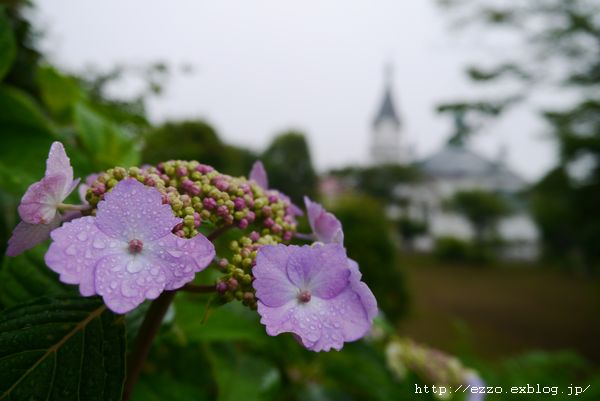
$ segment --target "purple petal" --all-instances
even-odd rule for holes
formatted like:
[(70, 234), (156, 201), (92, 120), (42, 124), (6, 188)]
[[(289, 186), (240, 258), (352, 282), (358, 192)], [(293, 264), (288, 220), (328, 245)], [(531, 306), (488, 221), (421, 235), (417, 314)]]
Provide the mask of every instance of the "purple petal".
[(328, 351), (332, 349), (340, 350), (345, 342), (357, 340), (366, 334), (372, 325), (357, 294), (348, 287), (333, 299), (329, 300), (314, 298), (306, 304), (301, 304), (295, 301), (291, 301), (278, 307), (270, 307), (261, 302), (258, 303), (258, 311), (261, 316), (261, 323), (265, 325), (268, 334), (272, 336), (287, 332), (295, 334), (306, 348), (315, 351)]
[(358, 264), (353, 259), (348, 259), (348, 264), (351, 272), (350, 283), (352, 289), (360, 298), (362, 304), (367, 314), (369, 321), (371, 321), (378, 315), (378, 308), (376, 298), (368, 286), (364, 282), (360, 281), (362, 274), (360, 273)]
[(293, 246), (290, 247), (291, 252), (287, 265), (287, 274), (289, 279), (293, 284), (300, 289), (307, 289), (311, 291), (312, 295), (324, 299), (329, 299), (334, 297), (347, 287), (350, 274), (347, 263), (347, 259), (344, 248), (336, 244), (329, 244), (325, 245), (310, 246), (306, 245), (301, 247)]
[(108, 307), (115, 313), (126, 313), (134, 309), (147, 299), (156, 299), (165, 288), (168, 277), (161, 261), (151, 256), (140, 255), (132, 255), (125, 252), (115, 254), (106, 256), (98, 261), (95, 271), (95, 285), (97, 293), (101, 296)]
[(40, 181), (35, 183), (30, 186), (24, 195), (18, 208), (19, 215), (23, 221), (32, 224), (46, 224), (54, 219), (57, 212), (58, 204), (64, 200), (63, 194), (66, 183), (66, 177), (62, 174), (47, 175)]
[(321, 329), (319, 326), (319, 307), (323, 307), (324, 300), (312, 300), (307, 304), (301, 305), (295, 300), (282, 305), (278, 307), (269, 307), (260, 302), (258, 304), (258, 311), (261, 316), (261, 323), (265, 325), (267, 333), (271, 336), (275, 336), (282, 333), (289, 332), (295, 334), (305, 341), (313, 343), (319, 340), (321, 336)]
[(249, 177), (250, 180), (253, 181), (263, 189), (268, 189), (268, 179), (266, 171), (261, 161), (256, 161), (253, 166), (250, 172)]
[(304, 213), (301, 208), (296, 205), (295, 204), (290, 202), (289, 206), (288, 207), (288, 213), (295, 217), (302, 216), (304, 215)]
[(100, 231), (95, 223), (95, 218), (89, 216), (73, 220), (52, 231), (51, 236), (53, 241), (45, 256), (46, 264), (54, 271), (60, 274), (60, 281), (69, 284), (79, 284), (81, 295), (90, 296), (96, 294), (94, 282), (94, 275), (95, 267), (99, 260), (107, 255), (125, 251), (127, 244), (110, 238)]
[(183, 239), (169, 232), (169, 235), (150, 245), (150, 251), (153, 255), (162, 265), (167, 281), (165, 285), (165, 290), (174, 290), (179, 288), (193, 280), (196, 273), (202, 271), (213, 261), (215, 254), (215, 249), (213, 244), (204, 235), (199, 234), (190, 239)]
[(175, 217), (170, 206), (162, 203), (162, 196), (157, 189), (145, 186), (134, 179), (125, 179), (117, 184), (104, 198), (98, 205), (96, 223), (100, 229), (108, 236), (126, 241), (137, 239), (144, 241), (152, 241), (170, 234), (173, 227), (183, 220)]
[(288, 247), (280, 244), (275, 246), (269, 245), (261, 247), (258, 251), (256, 259), (256, 264), (252, 271), (255, 278), (253, 285), (256, 291), (256, 296), (261, 302), (270, 307), (279, 307), (295, 299), (298, 293), (298, 289), (289, 279), (286, 271), (287, 261), (289, 257)]
[[(45, 176), (56, 175), (64, 175), (65, 179), (65, 187), (63, 187), (63, 195), (67, 190), (66, 186), (71, 184), (73, 181), (73, 170), (70, 164), (70, 161), (61, 142), (54, 142), (51, 146), (46, 163), (46, 169)], [(64, 196), (66, 197), (70, 191)]]
[(61, 221), (60, 215), (56, 214), (53, 220), (47, 224), (30, 224), (23, 221), (18, 224), (14, 230), (8, 242), (8, 246), (5, 255), (13, 257), (18, 255), (49, 238), (51, 231), (60, 225)]
[(372, 322), (369, 318), (359, 295), (349, 286), (336, 297), (328, 301), (323, 311), (319, 311), (322, 325), (323, 325), (322, 334), (318, 341), (313, 344), (308, 348), (314, 351), (327, 351), (333, 348), (338, 350), (342, 348), (344, 342), (348, 342), (357, 340), (365, 335), (371, 327)]
[(336, 243), (342, 245), (343, 243), (343, 235), (342, 226), (340, 222), (333, 214), (326, 211), (320, 204), (313, 202), (306, 196), (304, 199), (307, 210), (309, 222), (314, 234), (316, 235), (318, 240), (324, 243)]

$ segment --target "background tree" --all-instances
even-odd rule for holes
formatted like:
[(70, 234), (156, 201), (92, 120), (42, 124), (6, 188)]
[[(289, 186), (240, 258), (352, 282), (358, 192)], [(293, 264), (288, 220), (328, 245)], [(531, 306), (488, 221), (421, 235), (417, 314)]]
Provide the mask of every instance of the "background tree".
[(198, 120), (194, 121), (168, 122), (155, 129), (147, 136), (142, 156), (143, 162), (155, 164), (165, 160), (177, 159), (186, 160), (196, 160), (214, 167), (219, 170), (226, 171), (232, 175), (242, 175), (247, 174), (256, 158), (254, 154), (248, 150), (226, 144), (222, 142), (214, 128), (206, 122)]
[(510, 209), (506, 201), (497, 195), (483, 190), (476, 189), (456, 192), (448, 203), (449, 207), (465, 217), (471, 224), (473, 228), (475, 236), (475, 242), (479, 245), (484, 245), (486, 241), (491, 239), (495, 232), (497, 223), (499, 219), (509, 214)]
[[(577, 260), (587, 271), (599, 271), (600, 253), (596, 244), (600, 229), (600, 209), (596, 206), (600, 201), (600, 85), (600, 3), (595, 0), (534, 0), (525, 2), (514, 0), (508, 2), (443, 0), (439, 2), (447, 11), (454, 14), (454, 21), (463, 26), (482, 26), (489, 31), (493, 28), (508, 32), (515, 41), (514, 48), (521, 46), (523, 51), (512, 51), (512, 56), (485, 67), (477, 65), (467, 68), (467, 74), (475, 83), (505, 85), (501, 93), (507, 93), (508, 81), (515, 90), (498, 99), (457, 102), (445, 106), (445, 110), (462, 107), (472, 114), (479, 114), (477, 105), (489, 105), (495, 117), (521, 101), (526, 101), (538, 94), (551, 93), (554, 97), (563, 99), (565, 107), (546, 106), (536, 107), (541, 113), (556, 144), (559, 157), (556, 166), (541, 179), (534, 191), (533, 213), (540, 227), (547, 256), (564, 255), (580, 255), (566, 258), (573, 264)], [(566, 232), (572, 233), (567, 239)]]
[(285, 193), (298, 205), (302, 205), (304, 195), (314, 198), (316, 193), (317, 183), (317, 177), (313, 166), (308, 144), (303, 133), (295, 131), (290, 131), (277, 135), (266, 150), (262, 153), (261, 158), (268, 173), (270, 187), (280, 190)]

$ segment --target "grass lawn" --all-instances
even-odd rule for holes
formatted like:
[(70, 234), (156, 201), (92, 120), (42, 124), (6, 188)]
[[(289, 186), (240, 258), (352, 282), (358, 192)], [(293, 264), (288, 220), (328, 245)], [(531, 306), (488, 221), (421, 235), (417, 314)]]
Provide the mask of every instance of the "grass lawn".
[(600, 365), (600, 280), (571, 276), (534, 267), (520, 266), (501, 266), (487, 267), (448, 265), (434, 261), (430, 257), (418, 255), (404, 256), (401, 262), (407, 273), (412, 302), (410, 315), (399, 326), (400, 332), (426, 344), (451, 352), (493, 359), (509, 356), (528, 350), (553, 350), (568, 349), (576, 351), (588, 359)]

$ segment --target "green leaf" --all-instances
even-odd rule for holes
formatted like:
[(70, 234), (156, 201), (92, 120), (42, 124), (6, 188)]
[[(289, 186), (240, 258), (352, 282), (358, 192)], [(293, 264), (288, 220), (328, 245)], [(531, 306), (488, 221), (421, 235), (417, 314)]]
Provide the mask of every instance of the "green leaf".
[(77, 102), (83, 98), (83, 93), (77, 81), (73, 78), (68, 76), (63, 75), (53, 67), (47, 66), (38, 69), (37, 74), (37, 81), (39, 84), (42, 100), (52, 114), (61, 122), (69, 122), (73, 108)]
[(237, 352), (230, 344), (205, 349), (212, 366), (214, 375), (218, 385), (218, 401), (258, 401), (272, 399), (269, 395), (277, 389), (281, 382), (280, 373), (274, 365), (260, 358)]
[(206, 307), (206, 302), (199, 302), (189, 297), (178, 297), (175, 302), (175, 324), (182, 329), (186, 337), (191, 341), (250, 341), (256, 343), (262, 343), (268, 339), (263, 326), (259, 322), (258, 314), (241, 305), (240, 303), (234, 302), (209, 310), (208, 317), (204, 319), (204, 314)]
[(23, 127), (27, 127), (34, 128), (41, 131), (46, 131), (47, 135), (53, 133), (52, 127), (50, 122), (42, 112), (32, 98), (24, 92), (18, 89), (4, 85), (0, 85), (0, 125), (17, 125)]
[(103, 303), (97, 298), (44, 299), (4, 311), (0, 315), (0, 400), (28, 400), (67, 401), (72, 400), (101, 401), (119, 401), (122, 393), (125, 365), (125, 348), (123, 319), (107, 310)]
[(117, 166), (129, 167), (138, 164), (140, 159), (140, 152), (136, 145), (134, 140), (127, 134), (125, 130), (108, 120), (85, 104), (81, 102), (75, 106), (74, 113), (75, 126), (84, 151), (93, 163), (95, 171), (103, 170)]
[(20, 196), (27, 188), (32, 183), (39, 180), (43, 175), (47, 154), (51, 144), (55, 139), (54, 132), (49, 122), (31, 98), (23, 92), (6, 86), (0, 86), (0, 123), (2, 139), (2, 145), (0, 149), (0, 186), (9, 193)]
[(9, 70), (16, 56), (16, 43), (11, 24), (5, 12), (4, 7), (0, 7), (0, 80), (2, 80)]
[(213, 400), (203, 395), (201, 389), (189, 383), (169, 377), (163, 374), (155, 374), (142, 377), (136, 385), (135, 390), (132, 396), (133, 401), (161, 401), (166, 400), (189, 401)]
[(3, 262), (0, 272), (0, 303), (5, 307), (9, 307), (26, 302), (45, 296), (64, 295), (77, 295), (77, 290), (75, 286), (68, 286), (60, 283), (58, 279), (58, 275), (49, 269), (44, 262), (44, 255), (47, 249), (45, 246), (38, 246), (17, 257), (11, 257), (5, 256)]

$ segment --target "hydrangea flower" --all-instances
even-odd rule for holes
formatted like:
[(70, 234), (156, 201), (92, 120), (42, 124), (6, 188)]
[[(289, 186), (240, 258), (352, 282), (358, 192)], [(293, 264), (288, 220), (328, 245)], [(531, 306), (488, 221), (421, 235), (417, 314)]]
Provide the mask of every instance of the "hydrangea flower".
[(58, 207), (61, 203), (73, 190), (79, 182), (79, 179), (73, 180), (73, 171), (63, 146), (60, 142), (54, 142), (51, 146), (46, 165), (45, 176), (39, 181), (31, 185), (24, 195), (18, 208), (21, 219), (27, 223), (34, 224), (48, 224), (56, 217)]
[(318, 241), (325, 243), (335, 243), (343, 245), (344, 236), (341, 223), (332, 213), (328, 212), (318, 203), (311, 201), (308, 197), (304, 197), (304, 200), (307, 211), (309, 223)]
[(257, 160), (253, 165), (253, 166), (248, 176), (249, 180), (253, 181), (263, 189), (266, 191), (273, 191), (277, 192), (284, 201), (288, 204), (288, 208), (289, 212), (292, 216), (302, 216), (304, 213), (299, 207), (292, 203), (290, 198), (286, 195), (277, 190), (269, 189), (268, 178), (267, 173), (262, 162)]
[(46, 170), (43, 178), (29, 187), (23, 197), (17, 209), (22, 220), (15, 229), (8, 243), (6, 254), (14, 257), (48, 238), (50, 232), (61, 224), (62, 217), (58, 210), (59, 205), (73, 190), (77, 186), (79, 179), (73, 180), (73, 171), (68, 157), (63, 146), (60, 142), (54, 142), (51, 146), (46, 163)]
[(303, 346), (313, 351), (340, 350), (345, 342), (357, 340), (365, 335), (369, 330), (377, 310), (375, 298), (366, 285), (360, 281), (360, 273), (356, 264), (347, 258), (344, 248), (337, 244), (317, 244), (313, 246), (285, 246), (280, 244), (263, 246), (259, 249), (253, 271), (255, 279), (253, 283), (258, 301), (258, 311), (269, 335), (273, 336), (285, 332), (293, 333)]
[(82, 296), (100, 295), (111, 310), (117, 313), (125, 313), (135, 308), (146, 299), (155, 299), (165, 290), (175, 290), (192, 280), (196, 272), (203, 270), (213, 259), (215, 252), (214, 245), (201, 233), (190, 239), (184, 239), (172, 234), (172, 228), (183, 221), (175, 217), (170, 206), (162, 203), (162, 196), (157, 189), (145, 186), (134, 179), (125, 179), (117, 184), (98, 205), (96, 217), (82, 217), (66, 224), (50, 233), (53, 241), (45, 257), (45, 261), (50, 268), (60, 274), (61, 282), (78, 285)]

